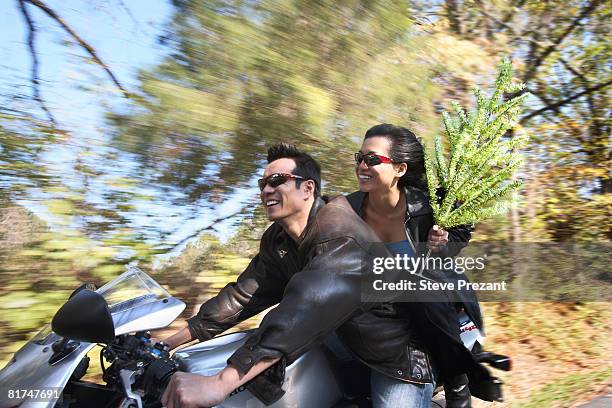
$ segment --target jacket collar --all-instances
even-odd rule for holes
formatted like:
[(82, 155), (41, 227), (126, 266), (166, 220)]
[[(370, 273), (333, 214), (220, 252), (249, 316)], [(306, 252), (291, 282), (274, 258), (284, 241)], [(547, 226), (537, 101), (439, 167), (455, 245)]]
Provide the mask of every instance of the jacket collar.
[(298, 246), (302, 242), (307, 233), (310, 229), (319, 211), (324, 207), (327, 202), (327, 197), (317, 197), (314, 201), (309, 214), (307, 224), (302, 233), (298, 239)]
[[(324, 207), (328, 200), (328, 197), (317, 197), (314, 201), (309, 213), (308, 217), (307, 224), (302, 233), (298, 239), (297, 246), (301, 243), (314, 222), (316, 216), (320, 210)], [(287, 242), (293, 241), (291, 237), (287, 234), (282, 227), (279, 230), (278, 235), (276, 235), (276, 242), (280, 243), (284, 241)]]
[(416, 216), (432, 213), (433, 210), (430, 204), (428, 192), (416, 187), (408, 186), (403, 189), (406, 195), (407, 209), (407, 215)]
[[(406, 216), (407, 218), (430, 213), (433, 211), (429, 203), (428, 194), (427, 192), (418, 188), (410, 186), (405, 186), (403, 190), (406, 197)], [(366, 192), (357, 191), (347, 196), (347, 199), (353, 208), (358, 214), (361, 217), (363, 217), (363, 206), (368, 195)]]

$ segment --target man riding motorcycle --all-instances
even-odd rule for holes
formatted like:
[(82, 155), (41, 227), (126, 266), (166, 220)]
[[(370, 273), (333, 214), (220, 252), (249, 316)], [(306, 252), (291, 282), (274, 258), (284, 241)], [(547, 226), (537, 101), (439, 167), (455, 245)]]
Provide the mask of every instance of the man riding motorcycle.
[[(292, 146), (281, 144), (268, 149), (268, 164), (260, 181), (261, 197), (268, 219), (275, 222), (263, 233), (258, 254), (234, 283), (230, 283), (215, 296), (203, 304), (197, 314), (188, 320), (187, 326), (167, 339), (167, 343), (173, 348), (195, 339), (208, 340), (246, 319), (278, 303), (265, 317), (256, 331), (228, 360), (228, 366), (216, 375), (207, 377), (186, 373), (175, 373), (161, 398), (166, 407), (212, 406), (220, 403), (235, 389), (246, 382), (249, 390), (268, 405), (284, 395), (281, 388), (285, 367), (337, 329), (340, 338), (359, 360), (375, 372), (395, 381), (433, 388), (434, 377), (424, 340), (411, 331), (409, 307), (397, 308), (387, 303), (363, 303), (361, 297), (362, 274), (372, 270), (370, 261), (377, 256), (388, 256), (388, 252), (376, 253), (382, 246), (369, 245), (380, 240), (355, 212), (343, 196), (327, 202), (319, 196), (320, 176), (319, 166), (309, 155), (299, 152)], [(465, 369), (478, 393), (478, 383), (488, 381), (490, 377), (486, 369), (474, 361), (466, 348), (459, 361), (467, 362)], [(375, 343), (361, 334), (374, 330), (384, 333)], [(440, 336), (447, 335), (442, 329)]]

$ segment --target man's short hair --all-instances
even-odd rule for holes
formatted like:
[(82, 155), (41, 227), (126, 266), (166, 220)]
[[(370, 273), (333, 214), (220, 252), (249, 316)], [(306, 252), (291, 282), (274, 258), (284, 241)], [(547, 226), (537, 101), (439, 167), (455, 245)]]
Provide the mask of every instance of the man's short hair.
[[(308, 154), (298, 150), (295, 145), (284, 143), (279, 143), (269, 148), (267, 154), (267, 162), (269, 163), (282, 158), (291, 158), (296, 164), (293, 174), (303, 177), (306, 180), (313, 180), (315, 183), (315, 189), (314, 196), (317, 197), (320, 195), (321, 171), (320, 166), (313, 157)], [(296, 179), (296, 184), (299, 188), (300, 183), (302, 180)]]

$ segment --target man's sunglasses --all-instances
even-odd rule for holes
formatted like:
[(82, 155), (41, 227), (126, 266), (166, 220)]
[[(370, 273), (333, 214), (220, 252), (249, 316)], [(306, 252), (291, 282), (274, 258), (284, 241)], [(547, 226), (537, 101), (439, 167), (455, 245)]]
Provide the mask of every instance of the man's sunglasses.
[(286, 173), (276, 173), (264, 178), (260, 178), (258, 181), (258, 185), (261, 191), (268, 185), (274, 188), (279, 186), (284, 183), (290, 179), (304, 179), (304, 177)]
[(387, 157), (373, 153), (364, 154), (360, 152), (354, 153), (354, 158), (357, 166), (361, 164), (362, 161), (364, 161), (368, 167), (374, 166), (378, 165), (382, 163), (393, 163), (391, 159)]

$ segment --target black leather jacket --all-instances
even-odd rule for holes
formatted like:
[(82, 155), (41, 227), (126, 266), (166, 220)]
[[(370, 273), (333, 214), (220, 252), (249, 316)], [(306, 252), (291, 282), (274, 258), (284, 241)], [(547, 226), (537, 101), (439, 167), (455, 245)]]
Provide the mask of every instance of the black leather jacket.
[[(296, 244), (276, 222), (266, 230), (261, 240), (259, 253), (234, 283), (230, 283), (215, 296), (203, 304), (197, 314), (188, 321), (191, 334), (201, 340), (207, 340), (271, 306), (278, 303), (264, 318), (255, 333), (230, 357), (229, 362), (242, 372), (248, 372), (253, 365), (265, 358), (281, 358), (282, 364), (289, 364), (310, 348), (319, 343), (335, 328), (340, 338), (366, 365), (389, 376), (408, 382), (432, 383), (431, 363), (427, 354), (409, 328), (408, 316), (400, 317), (392, 305), (364, 303), (361, 299), (362, 274), (372, 270), (371, 261), (372, 257), (391, 256), (382, 245), (374, 246), (368, 244), (380, 241), (371, 229), (353, 210), (345, 197), (339, 197), (326, 204), (320, 198), (315, 202), (309, 216), (307, 227)], [(272, 389), (273, 399), (256, 392), (259, 397), (269, 403), (281, 396)]]
[[(429, 232), (434, 224), (433, 211), (429, 203), (428, 192), (415, 187), (409, 186), (403, 188), (406, 199), (406, 213), (404, 225), (407, 238), (414, 249), (416, 255), (420, 256), (428, 252), (427, 244)], [(448, 230), (448, 238), (449, 244), (439, 252), (431, 253), (428, 256), (449, 257), (456, 256), (469, 242), (474, 227), (467, 225), (462, 225)], [(479, 329), (484, 333), (484, 325), (476, 294), (472, 291), (459, 291), (452, 296), (456, 298)], [(368, 193), (357, 191), (346, 197), (352, 208), (363, 218), (363, 205)], [(429, 276), (436, 281), (445, 280), (451, 280), (455, 282), (459, 279), (467, 280), (466, 275), (454, 274)]]
[[(486, 400), (491, 400), (497, 386), (485, 367), (478, 363), (472, 354), (463, 344), (461, 340), (456, 310), (458, 306), (462, 307), (480, 330), (484, 333), (483, 321), (476, 294), (472, 291), (462, 290), (449, 295), (447, 301), (438, 300), (434, 302), (394, 304), (400, 315), (407, 314), (411, 315), (412, 330), (419, 333), (436, 366), (442, 380), (466, 373), (470, 380), (470, 390), (473, 396)], [(417, 188), (408, 186), (404, 188), (407, 205), (405, 223), (406, 235), (418, 256), (427, 252), (427, 243), (428, 233), (434, 224), (433, 211), (429, 203), (427, 192)], [(429, 254), (431, 256), (455, 256), (466, 246), (471, 236), (472, 226), (460, 226), (449, 230), (449, 244), (442, 252)], [(440, 274), (436, 271), (425, 271), (424, 275), (436, 281), (454, 281), (457, 288), (457, 280), (468, 280), (464, 274)], [(363, 205), (368, 193), (358, 192), (346, 196), (355, 212), (362, 216)]]

